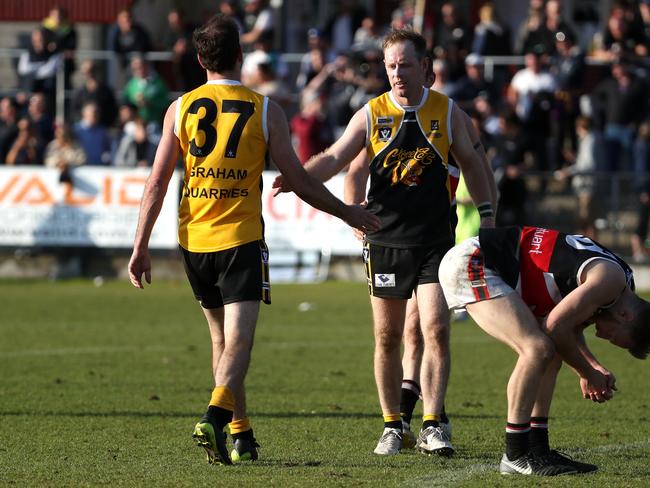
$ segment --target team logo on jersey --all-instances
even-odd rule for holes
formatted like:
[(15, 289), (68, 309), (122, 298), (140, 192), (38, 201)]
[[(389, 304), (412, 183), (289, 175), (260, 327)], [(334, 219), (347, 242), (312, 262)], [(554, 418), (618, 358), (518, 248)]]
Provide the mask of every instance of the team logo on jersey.
[(374, 286), (378, 288), (389, 287), (395, 287), (396, 285), (395, 274), (393, 273), (388, 274), (382, 273), (376, 273), (374, 276)]
[(431, 129), (429, 129), (433, 132), (438, 131), (440, 130), (439, 125), (439, 120), (431, 120)]
[(386, 142), (386, 141), (390, 140), (392, 133), (392, 128), (390, 127), (380, 127), (378, 130), (378, 137), (379, 141)]
[(434, 154), (431, 147), (421, 147), (414, 150), (405, 150), (396, 148), (388, 152), (384, 159), (383, 164), (383, 168), (392, 168), (391, 179), (391, 186), (397, 185), (400, 182), (408, 186), (416, 186), (420, 184), (422, 174), (425, 168), (434, 162)]
[(378, 116), (376, 119), (376, 124), (379, 125), (392, 125), (394, 122), (394, 118), (391, 116)]

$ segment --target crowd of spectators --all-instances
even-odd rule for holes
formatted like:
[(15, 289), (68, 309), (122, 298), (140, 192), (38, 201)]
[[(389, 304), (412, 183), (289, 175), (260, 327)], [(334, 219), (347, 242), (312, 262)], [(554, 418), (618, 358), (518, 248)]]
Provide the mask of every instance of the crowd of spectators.
[[(474, 120), (499, 180), (502, 198), (501, 224), (523, 223), (527, 189), (521, 174), (533, 171), (554, 172), (557, 181), (569, 180), (580, 201), (580, 228), (593, 234), (592, 196), (599, 186), (583, 172), (633, 171), (640, 201), (650, 215), (648, 150), (650, 58), (650, 0), (614, 0), (604, 20), (585, 2), (570, 13), (560, 0), (529, 0), (528, 13), (513, 32), (500, 20), (498, 8), (490, 1), (481, 2), (474, 25), (454, 1), (448, 1), (423, 19), (422, 29), (432, 54), (436, 81), (433, 88), (451, 96)], [(195, 25), (185, 20), (182, 10), (172, 9), (167, 16), (168, 30), (153, 36), (125, 9), (120, 11), (108, 33), (105, 49), (116, 53), (118, 73), (108, 83), (103, 63), (89, 60), (75, 65), (76, 31), (65, 10), (56, 6), (31, 34), (30, 45), (17, 62), (20, 93), (0, 100), (0, 164), (42, 164), (64, 168), (80, 165), (150, 166), (163, 115), (173, 93), (187, 91), (203, 82), (204, 74), (197, 62), (190, 37)], [(403, 0), (384, 24), (368, 13), (354, 0), (338, 0), (334, 14), (322, 24), (305, 26), (305, 55), (292, 69), (280, 56), (282, 42), (277, 38), (278, 14), (266, 0), (221, 0), (214, 9), (232, 17), (239, 24), (245, 57), (241, 78), (246, 84), (276, 100), (288, 112), (299, 157), (304, 161), (330, 144), (364, 102), (389, 88), (382, 64), (381, 41), (387, 29), (404, 27), (416, 21), (414, 0)], [(62, 62), (71, 97), (67, 107), (67, 123), (52, 120), (56, 72)], [(490, 56), (523, 56), (524, 64), (486, 66)], [(171, 52), (171, 62), (150, 64), (142, 54), (153, 50)]]

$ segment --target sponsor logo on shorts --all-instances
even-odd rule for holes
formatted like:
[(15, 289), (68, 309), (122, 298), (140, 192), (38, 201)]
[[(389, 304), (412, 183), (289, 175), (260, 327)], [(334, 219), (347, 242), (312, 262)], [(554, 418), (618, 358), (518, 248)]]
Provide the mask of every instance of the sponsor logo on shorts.
[(376, 273), (374, 276), (375, 287), (379, 288), (382, 287), (396, 287), (395, 274), (388, 274), (380, 273)]

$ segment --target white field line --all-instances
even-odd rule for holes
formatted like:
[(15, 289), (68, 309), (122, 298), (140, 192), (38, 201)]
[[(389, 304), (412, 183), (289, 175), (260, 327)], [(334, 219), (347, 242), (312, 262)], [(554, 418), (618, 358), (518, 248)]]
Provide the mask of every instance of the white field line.
[[(461, 471), (447, 470), (407, 480), (400, 484), (401, 487), (412, 487), (423, 488), (444, 487), (460, 483), (471, 479), (480, 474), (490, 471), (497, 472), (499, 460), (495, 458), (495, 463), (476, 463), (467, 467), (463, 467)], [(590, 448), (580, 448), (573, 450), (570, 454), (574, 453), (579, 454), (593, 452), (619, 452), (642, 447), (646, 447), (650, 445), (650, 438), (647, 439), (623, 444), (616, 444), (597, 446)]]

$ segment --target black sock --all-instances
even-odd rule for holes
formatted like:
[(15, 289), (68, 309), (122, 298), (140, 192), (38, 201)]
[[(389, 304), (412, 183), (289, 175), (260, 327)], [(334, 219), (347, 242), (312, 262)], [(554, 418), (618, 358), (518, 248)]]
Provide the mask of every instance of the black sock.
[(253, 434), (253, 430), (252, 428), (249, 430), (245, 431), (236, 433), (231, 435), (233, 439), (233, 441), (239, 439), (246, 439), (251, 441), (255, 441), (255, 439)]
[(424, 420), (422, 424), (422, 430), (424, 430), (429, 427), (439, 427), (439, 421), (437, 420)]
[(449, 419), (446, 413), (444, 404), (443, 403), (442, 410), (440, 416), (440, 422), (443, 423), (449, 423)]
[(398, 420), (394, 421), (384, 422), (384, 428), (394, 428), (399, 430), (402, 431), (402, 422), (401, 420)]
[(410, 424), (412, 419), (413, 412), (418, 399), (419, 399), (421, 391), (419, 384), (413, 380), (403, 379), (402, 381), (400, 411), (403, 420)]
[(508, 422), (506, 428), (506, 454), (509, 460), (514, 460), (529, 453), (529, 445), (530, 423), (516, 424)]
[(548, 417), (532, 417), (531, 420), (530, 443), (530, 449), (532, 453), (538, 456), (544, 456), (550, 452), (548, 429)]
[(207, 411), (204, 415), (201, 420), (203, 422), (210, 422), (217, 430), (222, 431), (226, 425), (232, 421), (233, 416), (233, 412), (210, 404)]

